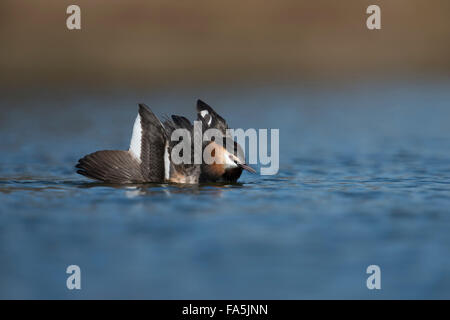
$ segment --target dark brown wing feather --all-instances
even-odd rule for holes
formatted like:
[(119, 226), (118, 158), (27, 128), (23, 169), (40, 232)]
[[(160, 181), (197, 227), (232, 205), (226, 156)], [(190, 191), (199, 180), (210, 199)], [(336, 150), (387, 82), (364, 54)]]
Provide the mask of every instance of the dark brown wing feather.
[(191, 122), (186, 118), (182, 116), (174, 115), (172, 115), (173, 122), (179, 127), (177, 128), (182, 128), (186, 129), (190, 131), (193, 129), (193, 126)]
[(128, 151), (108, 150), (104, 150), (102, 151), (98, 151), (88, 155), (79, 160), (78, 164), (76, 166), (78, 173), (92, 179), (98, 180), (110, 183), (141, 183), (147, 181), (142, 174), (140, 164), (136, 158), (131, 155)]
[[(170, 174), (170, 182), (193, 183), (197, 183), (200, 175), (200, 165), (191, 163), (192, 164), (184, 164), (184, 163), (175, 165), (171, 160)], [(191, 122), (186, 118), (181, 116), (171, 115), (172, 120), (168, 119), (164, 120), (164, 127), (166, 131), (166, 135), (170, 138), (174, 130), (179, 129), (184, 129), (188, 130), (192, 140), (194, 128)], [(170, 160), (171, 158), (172, 148), (181, 141), (172, 141), (169, 138), (169, 150), (168, 148), (169, 155)], [(193, 162), (194, 156), (194, 149), (191, 145), (191, 159)]]
[(145, 104), (139, 104), (139, 114), (141, 117), (142, 135), (141, 144), (141, 165), (142, 173), (148, 182), (160, 182), (164, 181), (164, 156), (166, 141), (166, 133), (161, 122)]

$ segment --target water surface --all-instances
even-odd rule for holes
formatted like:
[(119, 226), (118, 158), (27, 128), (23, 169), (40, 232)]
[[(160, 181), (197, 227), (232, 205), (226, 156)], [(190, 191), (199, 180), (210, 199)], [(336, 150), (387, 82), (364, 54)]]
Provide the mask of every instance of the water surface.
[[(450, 298), (450, 89), (447, 80), (422, 83), (365, 84), (339, 88), (310, 88), (299, 86), (237, 90), (224, 88), (170, 92), (95, 94), (69, 94), (37, 93), (0, 100), (0, 298), (358, 298)], [(198, 97), (210, 102), (234, 128), (280, 128), (280, 170), (276, 176), (257, 176), (245, 173), (236, 185), (174, 186), (170, 185), (116, 186), (92, 182), (75, 174), (73, 166), (82, 155), (101, 149), (127, 149), (138, 102), (147, 102), (158, 115), (180, 113), (194, 119), (194, 103)], [(80, 265), (82, 272), (82, 291), (67, 291), (65, 268), (72, 264)], [(372, 264), (380, 265), (382, 273), (382, 291), (369, 291), (366, 287), (366, 267)]]

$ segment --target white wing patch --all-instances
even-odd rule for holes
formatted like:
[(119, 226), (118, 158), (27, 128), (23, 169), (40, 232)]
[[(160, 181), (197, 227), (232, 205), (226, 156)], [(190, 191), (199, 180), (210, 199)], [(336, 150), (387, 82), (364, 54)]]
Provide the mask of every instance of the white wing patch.
[[(204, 118), (205, 118), (205, 116), (209, 114), (207, 110), (202, 110), (200, 113), (201, 117)], [(207, 124), (210, 125), (211, 125), (212, 119), (212, 117), (210, 116)]]
[(129, 150), (134, 157), (140, 162), (141, 162), (141, 153), (142, 133), (141, 118), (139, 114), (138, 114), (134, 123), (131, 141), (130, 144)]
[(169, 157), (168, 144), (166, 143), (164, 155), (164, 161), (165, 179), (168, 181), (170, 178), (170, 161)]

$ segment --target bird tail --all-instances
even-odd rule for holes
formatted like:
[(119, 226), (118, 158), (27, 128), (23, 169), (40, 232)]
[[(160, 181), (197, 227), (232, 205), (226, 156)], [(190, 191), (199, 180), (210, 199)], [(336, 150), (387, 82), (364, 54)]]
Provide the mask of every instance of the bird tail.
[(141, 169), (140, 164), (134, 156), (129, 151), (107, 150), (99, 151), (87, 155), (80, 160), (76, 166), (77, 170), (77, 173), (87, 177), (93, 179), (109, 183), (116, 183), (120, 184), (133, 183), (140, 183), (145, 182)]

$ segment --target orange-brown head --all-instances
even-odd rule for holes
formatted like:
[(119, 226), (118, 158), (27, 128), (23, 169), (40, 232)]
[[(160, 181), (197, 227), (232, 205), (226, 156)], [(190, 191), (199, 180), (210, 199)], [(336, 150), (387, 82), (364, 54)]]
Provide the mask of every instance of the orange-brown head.
[(243, 170), (247, 170), (252, 173), (257, 173), (254, 169), (246, 164), (244, 154), (240, 145), (228, 137), (224, 137), (221, 145), (215, 141), (211, 141), (205, 145), (203, 154), (204, 160), (201, 170), (202, 173), (200, 179), (202, 181), (213, 181), (236, 182), (242, 173)]

